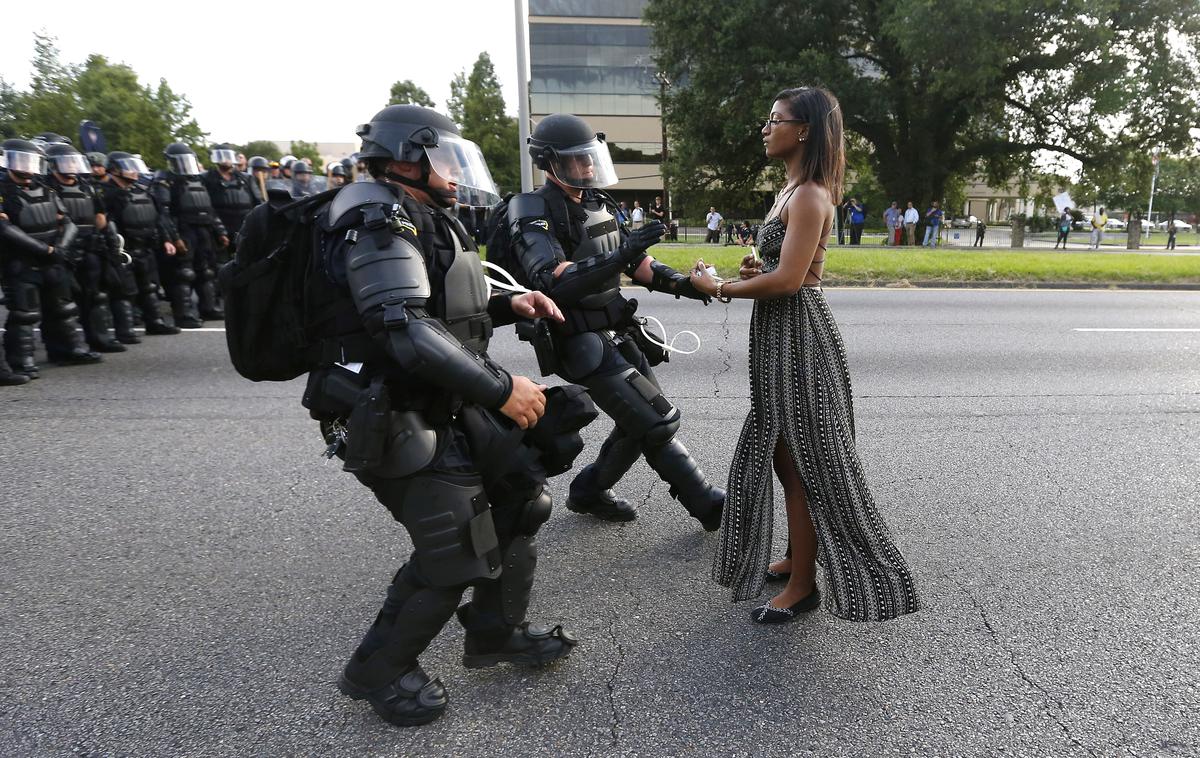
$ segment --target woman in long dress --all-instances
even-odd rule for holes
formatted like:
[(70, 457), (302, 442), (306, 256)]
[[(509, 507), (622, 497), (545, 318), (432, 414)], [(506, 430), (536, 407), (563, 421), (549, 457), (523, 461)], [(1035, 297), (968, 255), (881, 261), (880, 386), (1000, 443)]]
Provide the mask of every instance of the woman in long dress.
[[(855, 448), (851, 388), (843, 342), (820, 287), (827, 240), (833, 225), (845, 167), (841, 111), (833, 94), (821, 88), (800, 88), (781, 91), (761, 132), (767, 156), (784, 162), (788, 180), (758, 235), (761, 262), (749, 255), (743, 262), (740, 281), (721, 282), (710, 276), (700, 260), (692, 276), (695, 287), (726, 302), (731, 298), (755, 299), (750, 331), (750, 382), (752, 403), (731, 466), (719, 551), (714, 562), (713, 577), (740, 601), (761, 595), (766, 580), (787, 580), (783, 590), (750, 614), (755, 623), (782, 623), (820, 606), (821, 595), (816, 582), (817, 564), (824, 568), (829, 611), (842, 618), (858, 621), (889, 619), (918, 610), (919, 602), (912, 577), (875, 504)], [(785, 492), (790, 551), (783, 559), (767, 565), (772, 535), (772, 466)]]

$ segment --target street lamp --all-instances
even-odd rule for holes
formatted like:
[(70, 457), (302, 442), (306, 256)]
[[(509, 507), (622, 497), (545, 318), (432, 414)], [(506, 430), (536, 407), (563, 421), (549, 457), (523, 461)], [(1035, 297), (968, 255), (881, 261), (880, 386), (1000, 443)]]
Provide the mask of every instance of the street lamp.
[(671, 206), (667, 175), (664, 168), (668, 155), (667, 135), (665, 124), (665, 111), (664, 107), (667, 89), (672, 83), (665, 72), (660, 71), (655, 73), (654, 77), (660, 86), (660, 114), (661, 144), (660, 175), (663, 185), (663, 201), (667, 216), (666, 220), (669, 227), (671, 217)]

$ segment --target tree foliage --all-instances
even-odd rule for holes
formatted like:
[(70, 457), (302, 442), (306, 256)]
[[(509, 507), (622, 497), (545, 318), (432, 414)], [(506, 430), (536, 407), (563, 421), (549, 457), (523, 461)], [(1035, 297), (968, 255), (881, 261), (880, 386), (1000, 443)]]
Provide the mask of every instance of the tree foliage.
[(1200, 18), (1195, 3), (1170, 0), (886, 0), (649, 0), (645, 16), (653, 27), (659, 65), (676, 83), (663, 104), (673, 153), (666, 169), (674, 186), (749, 191), (760, 182), (765, 163), (758, 129), (779, 89), (807, 84), (826, 85), (840, 100), (847, 129), (867, 142), (871, 167), (889, 196), (923, 203), (942, 198), (951, 180), (981, 173), (994, 183), (1034, 172), (1034, 154), (1067, 157), (1081, 162), (1088, 182), (1099, 188), (1152, 145), (1177, 152), (1190, 143), (1189, 128), (1200, 122), (1200, 103), (1193, 88), (1200, 72), (1196, 51), (1200, 40)]
[(299, 140), (295, 140), (290, 142), (290, 153), (297, 158), (307, 158), (313, 166), (321, 169), (318, 173), (323, 172), (323, 163), (319, 152), (315, 143)]
[(275, 142), (267, 140), (256, 140), (248, 143), (240, 148), (240, 152), (244, 154), (249, 158), (255, 156), (261, 156), (270, 160), (277, 160), (282, 157), (283, 153), (278, 147)]
[(149, 163), (160, 163), (163, 149), (172, 142), (183, 141), (202, 151), (206, 136), (191, 115), (191, 105), (185, 96), (175, 93), (164, 79), (154, 88), (141, 84), (133, 70), (124, 64), (113, 64), (101, 55), (92, 55), (80, 66), (62, 63), (52, 37), (36, 33), (34, 43), (33, 74), (28, 92), (17, 91), (6, 83), (0, 83), (0, 131), (6, 135), (32, 135), (45, 131), (53, 131), (77, 140), (79, 123), (85, 119), (93, 120), (102, 128), (109, 149), (142, 154)]
[(394, 83), (391, 88), (388, 105), (405, 104), (413, 104), (430, 108), (434, 108), (434, 102), (427, 92), (410, 80), (405, 79)]
[(505, 101), (489, 55), (484, 51), (476, 61), (469, 75), (461, 71), (451, 82), (451, 95), (447, 103), (450, 117), (460, 126), (463, 136), (479, 145), (494, 179), (501, 192), (520, 191), (520, 147), (518, 141), (518, 128), (516, 120), (505, 113)]

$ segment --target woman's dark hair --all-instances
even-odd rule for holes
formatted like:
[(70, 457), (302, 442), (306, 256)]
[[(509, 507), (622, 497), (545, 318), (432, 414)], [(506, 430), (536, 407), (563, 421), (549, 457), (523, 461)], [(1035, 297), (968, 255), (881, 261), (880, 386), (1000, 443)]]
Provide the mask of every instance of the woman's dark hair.
[(841, 197), (843, 186), (845, 162), (844, 153), (843, 121), (839, 102), (832, 93), (822, 87), (801, 87), (783, 90), (774, 98), (786, 105), (789, 117), (804, 121), (809, 127), (807, 143), (800, 178), (801, 183), (814, 181), (824, 186), (832, 199)]

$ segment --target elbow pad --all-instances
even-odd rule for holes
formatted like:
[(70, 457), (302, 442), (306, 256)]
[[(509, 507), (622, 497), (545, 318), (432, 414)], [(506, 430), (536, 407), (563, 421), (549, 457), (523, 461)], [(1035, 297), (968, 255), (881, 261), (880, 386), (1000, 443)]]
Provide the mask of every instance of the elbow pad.
[(621, 249), (598, 254), (567, 266), (559, 276), (553, 278), (548, 294), (561, 305), (574, 305), (585, 297), (602, 289), (607, 289), (614, 275), (622, 271), (627, 265)]
[(651, 281), (644, 285), (648, 290), (662, 292), (674, 295), (677, 299), (681, 297), (699, 300), (707, 304), (711, 301), (711, 297), (696, 290), (691, 281), (690, 277), (684, 275), (658, 260), (653, 260), (650, 265), (652, 274)]
[(55, 248), (64, 252), (69, 251), (76, 241), (78, 234), (78, 228), (68, 216), (64, 215), (60, 227), (60, 233)]
[(558, 240), (554, 237), (549, 213), (544, 198), (537, 194), (526, 193), (513, 196), (508, 205), (506, 218), (515, 257), (533, 288), (548, 292), (553, 282), (553, 270), (566, 259)]
[(409, 372), (449, 390), (470, 402), (491, 408), (498, 408), (506, 402), (511, 391), (511, 376), (502, 369), (467, 350), (435, 319), (418, 317), (405, 309), (402, 303), (386, 306), (384, 313), (386, 348), (389, 354)]

